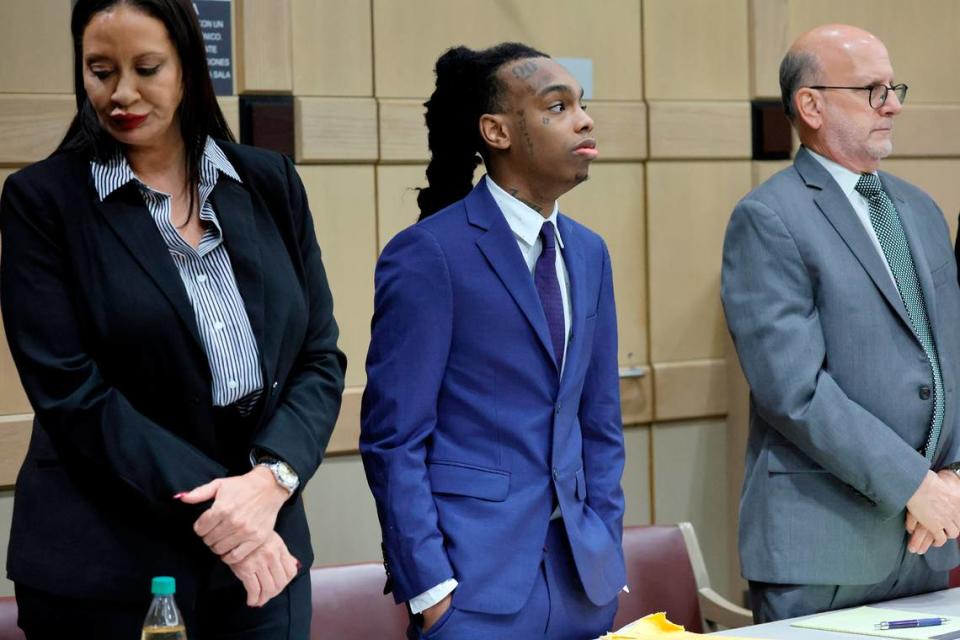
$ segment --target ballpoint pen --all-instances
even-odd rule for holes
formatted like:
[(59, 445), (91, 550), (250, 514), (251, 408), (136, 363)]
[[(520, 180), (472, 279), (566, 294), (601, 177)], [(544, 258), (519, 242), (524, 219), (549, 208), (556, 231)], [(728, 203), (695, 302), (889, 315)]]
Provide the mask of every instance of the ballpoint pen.
[(927, 618), (885, 621), (875, 624), (875, 629), (881, 630), (900, 629), (923, 627), (934, 626), (938, 626), (949, 621), (949, 618), (938, 617), (933, 618)]

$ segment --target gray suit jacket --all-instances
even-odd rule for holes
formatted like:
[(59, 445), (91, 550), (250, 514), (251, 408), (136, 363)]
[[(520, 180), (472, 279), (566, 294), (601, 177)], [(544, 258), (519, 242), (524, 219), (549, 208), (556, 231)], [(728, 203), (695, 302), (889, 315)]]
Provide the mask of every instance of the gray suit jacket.
[[(905, 506), (930, 466), (920, 452), (928, 435), (933, 403), (931, 370), (885, 264), (836, 181), (807, 151), (801, 148), (793, 166), (778, 173), (738, 202), (728, 226), (723, 253), (722, 296), (728, 325), (751, 390), (750, 430), (740, 511), (740, 549), (742, 573), (749, 580), (789, 584), (872, 584), (891, 574), (907, 539), (904, 529)], [(957, 286), (957, 268), (943, 215), (928, 195), (902, 180), (881, 172), (882, 183), (900, 214), (916, 265), (940, 359), (945, 387), (946, 414), (933, 465), (934, 470), (959, 458), (957, 386), (960, 370), (960, 291)], [(947, 569), (960, 563), (957, 544), (953, 542), (928, 552), (925, 559), (933, 569)]]

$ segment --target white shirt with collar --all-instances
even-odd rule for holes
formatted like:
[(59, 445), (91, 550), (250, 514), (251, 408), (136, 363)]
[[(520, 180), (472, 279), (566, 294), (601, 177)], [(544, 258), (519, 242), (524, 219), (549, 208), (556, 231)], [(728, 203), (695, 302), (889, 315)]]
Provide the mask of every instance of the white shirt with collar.
[(831, 175), (849, 201), (872, 243), (880, 256), (888, 274), (896, 287), (896, 281), (893, 275), (870, 219), (869, 206), (868, 200), (855, 189), (861, 175), (805, 147), (812, 157), (818, 161)]
[[(555, 201), (550, 217), (546, 218), (497, 185), (489, 176), (485, 176), (486, 185), (505, 218), (515, 238), (532, 277), (534, 277), (537, 261), (542, 252), (542, 242), (539, 235), (544, 222), (548, 222), (554, 226), (557, 248), (555, 266), (560, 287), (564, 316), (564, 367), (566, 362), (566, 353), (570, 335), (572, 312), (570, 298), (570, 289), (569, 276), (562, 256), (563, 241), (557, 226), (558, 206)], [(418, 614), (440, 602), (458, 586), (457, 579), (451, 578), (410, 599), (409, 604), (412, 614)], [(555, 510), (552, 518), (559, 517), (559, 511)]]

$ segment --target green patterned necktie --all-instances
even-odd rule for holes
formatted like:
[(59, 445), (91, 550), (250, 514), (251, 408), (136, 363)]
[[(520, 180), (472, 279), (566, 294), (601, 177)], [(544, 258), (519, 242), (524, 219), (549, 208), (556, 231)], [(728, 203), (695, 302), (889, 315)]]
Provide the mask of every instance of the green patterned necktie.
[(912, 254), (898, 213), (888, 195), (883, 191), (879, 177), (874, 174), (862, 174), (855, 189), (868, 200), (871, 223), (890, 269), (893, 275), (900, 295), (915, 333), (921, 344), (931, 368), (934, 385), (934, 408), (924, 454), (930, 461), (934, 454), (943, 423), (944, 413), (943, 383), (937, 348), (932, 334), (923, 293), (920, 287)]

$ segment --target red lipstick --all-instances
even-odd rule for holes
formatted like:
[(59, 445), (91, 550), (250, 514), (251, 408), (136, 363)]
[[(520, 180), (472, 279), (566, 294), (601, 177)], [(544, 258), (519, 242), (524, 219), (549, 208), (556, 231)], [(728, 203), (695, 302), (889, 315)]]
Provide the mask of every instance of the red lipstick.
[(139, 115), (123, 113), (118, 113), (110, 116), (110, 118), (116, 127), (122, 130), (131, 130), (136, 128), (142, 124), (146, 119), (148, 115)]

